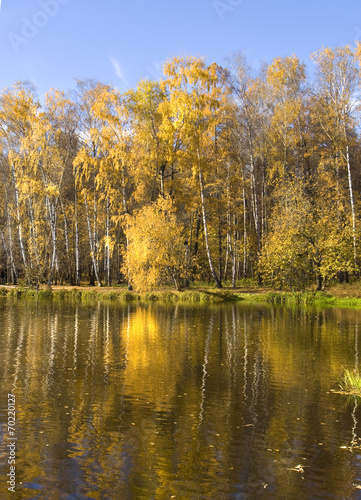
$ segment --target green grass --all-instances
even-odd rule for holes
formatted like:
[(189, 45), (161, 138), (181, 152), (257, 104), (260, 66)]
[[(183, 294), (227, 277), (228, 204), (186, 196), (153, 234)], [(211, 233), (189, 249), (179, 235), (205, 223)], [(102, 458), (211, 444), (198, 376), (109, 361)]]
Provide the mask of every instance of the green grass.
[(339, 289), (332, 290), (333, 293), (314, 291), (284, 292), (259, 290), (255, 289), (250, 293), (247, 288), (242, 293), (242, 289), (235, 291), (226, 288), (218, 289), (208, 286), (198, 290), (193, 287), (182, 291), (166, 290), (138, 293), (128, 290), (124, 287), (115, 287), (111, 290), (93, 289), (77, 287), (70, 289), (55, 288), (54, 290), (29, 288), (19, 286), (15, 288), (0, 287), (0, 296), (6, 296), (18, 298), (61, 299), (96, 301), (114, 301), (126, 302), (130, 301), (163, 302), (215, 303), (244, 301), (250, 303), (265, 303), (285, 305), (311, 305), (361, 308), (361, 294), (346, 294), (346, 291), (351, 292), (356, 288), (342, 289), (342, 294)]
[(339, 386), (342, 393), (353, 395), (361, 396), (361, 376), (357, 370), (351, 370), (345, 369), (340, 381)]
[(361, 298), (357, 297), (351, 297), (345, 296), (341, 297), (337, 297), (326, 292), (318, 291), (305, 291), (303, 292), (278, 292), (256, 293), (243, 293), (238, 294), (247, 302), (264, 302), (276, 304), (292, 305), (296, 304), (303, 305), (308, 305), (312, 304), (319, 305), (341, 307), (357, 307), (361, 308)]
[(47, 289), (41, 289), (39, 290), (19, 287), (15, 288), (10, 288), (0, 287), (0, 295), (18, 298), (70, 299), (83, 300), (112, 301), (117, 301), (124, 302), (140, 300), (150, 302), (176, 302), (174, 301), (185, 302), (213, 303), (243, 300), (240, 295), (228, 290), (208, 289), (203, 291), (191, 289), (179, 292), (170, 290), (139, 293), (117, 288), (113, 290), (102, 291), (98, 289), (90, 290), (88, 289), (74, 288), (70, 290), (62, 289), (57, 289), (53, 290)]

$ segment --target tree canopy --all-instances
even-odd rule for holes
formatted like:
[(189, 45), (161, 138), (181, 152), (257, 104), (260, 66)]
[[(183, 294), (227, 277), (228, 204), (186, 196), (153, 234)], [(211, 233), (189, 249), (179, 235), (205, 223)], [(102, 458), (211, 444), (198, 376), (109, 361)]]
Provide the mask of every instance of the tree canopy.
[(314, 282), (321, 289), (328, 280), (358, 278), (360, 270), (360, 208), (361, 177), (358, 168), (361, 156), (360, 131), (361, 45), (322, 49), (311, 55), (316, 70), (312, 80), (307, 76), (306, 65), (294, 55), (276, 58), (257, 73), (248, 65), (243, 53), (232, 54), (225, 68), (196, 56), (174, 57), (165, 64), (163, 77), (158, 81), (143, 80), (134, 88), (122, 94), (110, 85), (91, 80), (78, 81), (73, 91), (50, 90), (41, 103), (30, 83), (18, 82), (2, 91), (0, 98), (0, 278), (3, 283), (34, 282), (79, 284), (87, 279), (93, 284), (126, 283), (140, 290), (170, 284), (178, 288), (198, 279), (214, 282), (217, 287), (247, 278), (285, 288), (302, 288)]

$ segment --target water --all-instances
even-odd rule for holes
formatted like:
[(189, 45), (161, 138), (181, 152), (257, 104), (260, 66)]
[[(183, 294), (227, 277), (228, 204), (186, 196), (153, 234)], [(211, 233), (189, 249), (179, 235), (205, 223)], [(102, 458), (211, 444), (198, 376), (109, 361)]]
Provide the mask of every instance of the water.
[[(64, 302), (35, 302), (0, 299), (0, 373), (1, 387), (0, 440), (0, 498), (39, 499), (263, 499), (361, 499), (361, 407), (354, 398), (335, 393), (342, 367), (352, 369), (359, 366), (361, 311), (330, 309), (325, 310), (235, 305), (199, 307), (187, 305), (103, 304), (83, 305)], [(16, 494), (7, 491), (9, 470), (8, 392), (16, 396)]]

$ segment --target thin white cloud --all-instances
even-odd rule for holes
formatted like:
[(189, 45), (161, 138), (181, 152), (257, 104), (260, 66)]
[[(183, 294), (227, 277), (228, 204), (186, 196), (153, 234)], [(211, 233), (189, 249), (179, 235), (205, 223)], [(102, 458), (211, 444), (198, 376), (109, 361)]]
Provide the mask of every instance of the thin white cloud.
[(125, 77), (124, 73), (122, 69), (119, 61), (117, 58), (110, 55), (109, 54), (108, 58), (111, 63), (113, 67), (114, 72), (124, 85), (127, 85), (127, 81)]

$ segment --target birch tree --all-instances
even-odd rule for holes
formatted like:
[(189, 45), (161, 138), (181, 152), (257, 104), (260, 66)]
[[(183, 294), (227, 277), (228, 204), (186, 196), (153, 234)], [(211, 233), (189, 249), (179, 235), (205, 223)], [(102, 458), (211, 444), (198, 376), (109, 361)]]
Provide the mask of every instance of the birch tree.
[(226, 82), (224, 70), (215, 64), (207, 67), (203, 59), (191, 57), (185, 58), (175, 58), (165, 65), (165, 79), (162, 83), (162, 87), (167, 92), (168, 98), (160, 107), (163, 116), (162, 127), (163, 136), (170, 142), (180, 141), (181, 147), (177, 154), (179, 165), (184, 171), (190, 168), (193, 184), (199, 203), (202, 216), (204, 238), (208, 264), (213, 280), (218, 288), (222, 287), (220, 276), (216, 271), (213, 260), (209, 229), (209, 201), (207, 185), (214, 181), (216, 163), (217, 142), (224, 126), (226, 116), (227, 100)]
[(355, 123), (355, 112), (359, 97), (360, 76), (357, 61), (357, 52), (349, 46), (333, 48), (324, 48), (314, 53), (312, 57), (317, 69), (317, 76), (315, 92), (319, 104), (318, 117), (325, 140), (330, 146), (329, 153), (333, 153), (336, 166), (336, 174), (339, 179), (342, 169), (346, 169), (350, 209), (352, 218), (353, 250), (354, 270), (358, 270), (358, 259), (356, 217), (356, 210), (353, 185), (353, 169), (351, 157), (351, 149), (354, 137)]

